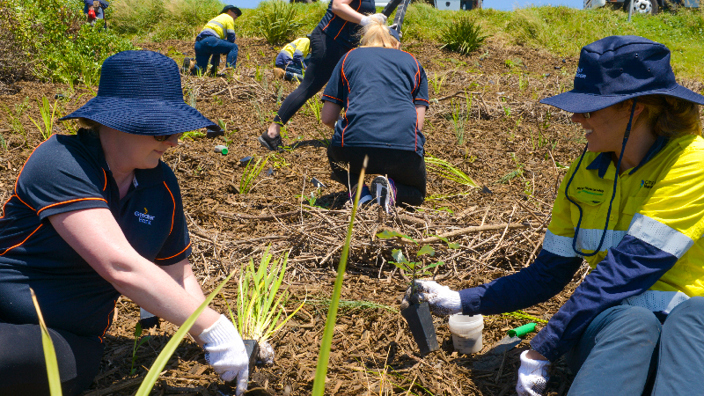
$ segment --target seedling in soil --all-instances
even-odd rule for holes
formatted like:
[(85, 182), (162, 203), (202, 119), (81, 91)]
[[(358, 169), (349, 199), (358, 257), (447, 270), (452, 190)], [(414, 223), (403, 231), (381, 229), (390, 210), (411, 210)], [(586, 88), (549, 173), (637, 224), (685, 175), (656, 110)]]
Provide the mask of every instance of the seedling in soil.
[(249, 160), (242, 176), (240, 183), (240, 194), (246, 194), (250, 192), (253, 188), (253, 182), (260, 174), (266, 165), (267, 164), (268, 156), (263, 158), (258, 158), (255, 164), (254, 160)]
[(141, 323), (137, 322), (134, 333), (135, 340), (134, 341), (132, 357), (131, 365), (130, 374), (131, 375), (135, 374), (136, 370), (135, 365), (137, 358), (137, 350), (146, 342), (150, 339), (150, 336), (141, 337), (142, 331), (143, 331)]
[(469, 176), (456, 167), (444, 160), (431, 156), (426, 156), (425, 161), (429, 170), (440, 175), (442, 177), (468, 187), (477, 188), (478, 186)]
[(53, 107), (46, 97), (42, 97), (42, 102), (38, 103), (44, 127), (43, 129), (30, 115), (30, 119), (38, 129), (40, 133), (44, 140), (48, 139), (52, 135), (53, 131), (54, 122), (56, 119), (56, 114), (57, 104), (55, 100)]
[(269, 253), (270, 245), (264, 253), (258, 267), (255, 268), (253, 259), (242, 269), (236, 305), (237, 315), (236, 321), (228, 303), (225, 299), (233, 323), (237, 323), (238, 328), (243, 338), (256, 341), (259, 351), (259, 358), (266, 366), (274, 363), (274, 352), (268, 340), (292, 318), (304, 306), (305, 300), (290, 314), (286, 315), (285, 305), (289, 297), (286, 289), (280, 291), (287, 266), (288, 252), (276, 260), (272, 260), (273, 256)]

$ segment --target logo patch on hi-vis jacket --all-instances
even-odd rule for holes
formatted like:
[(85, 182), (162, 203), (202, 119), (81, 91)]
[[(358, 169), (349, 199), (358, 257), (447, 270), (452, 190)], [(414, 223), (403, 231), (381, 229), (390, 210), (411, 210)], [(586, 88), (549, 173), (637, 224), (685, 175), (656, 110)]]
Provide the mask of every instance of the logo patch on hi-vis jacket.
[(140, 213), (139, 211), (135, 211), (134, 214), (138, 219), (140, 223), (145, 223), (143, 224), (151, 225), (152, 221), (154, 220), (155, 216), (151, 215), (148, 214), (148, 211), (146, 207), (144, 209), (144, 213)]
[(590, 201), (595, 204), (601, 203), (603, 201), (604, 193), (604, 189), (597, 189), (589, 187), (576, 187), (577, 193), (585, 202)]
[(655, 182), (656, 181), (650, 180), (641, 180), (641, 187), (650, 189), (654, 186)]

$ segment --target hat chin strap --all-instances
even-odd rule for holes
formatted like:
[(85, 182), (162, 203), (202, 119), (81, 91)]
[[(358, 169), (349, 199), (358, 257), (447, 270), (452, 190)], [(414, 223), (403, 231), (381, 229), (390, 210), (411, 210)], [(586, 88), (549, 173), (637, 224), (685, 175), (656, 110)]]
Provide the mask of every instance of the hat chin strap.
[(579, 217), (577, 225), (575, 229), (575, 234), (573, 238), (572, 247), (574, 252), (584, 257), (590, 257), (598, 254), (603, 244), (607, 232), (612, 205), (615, 195), (617, 186), (617, 182), (620, 170), (621, 161), (622, 161), (628, 139), (630, 135), (635, 109), (637, 102), (637, 98), (634, 98), (627, 127), (624, 136), (621, 152), (618, 158), (614, 180), (612, 195), (607, 212), (605, 225), (597, 248), (591, 253), (587, 253), (582, 251), (576, 247), (578, 236), (583, 215), (583, 211), (580, 205), (571, 198), (570, 198), (568, 193), (569, 187), (580, 166), (588, 146), (585, 147), (575, 170), (569, 180), (565, 188), (565, 195), (569, 202), (577, 206), (579, 213)]

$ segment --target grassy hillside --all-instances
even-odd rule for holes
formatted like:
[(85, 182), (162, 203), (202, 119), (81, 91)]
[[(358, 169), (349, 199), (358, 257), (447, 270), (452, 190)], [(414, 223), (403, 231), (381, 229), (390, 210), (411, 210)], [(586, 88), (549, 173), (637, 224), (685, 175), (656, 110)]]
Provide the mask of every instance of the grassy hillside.
[[(441, 32), (445, 26), (462, 17), (469, 17), (482, 26), (484, 32), (505, 43), (545, 49), (559, 56), (576, 56), (581, 47), (600, 38), (610, 35), (639, 35), (667, 45), (672, 51), (677, 76), (704, 80), (704, 70), (700, 67), (704, 60), (704, 9), (681, 9), (674, 12), (664, 12), (654, 16), (634, 15), (631, 22), (627, 22), (627, 13), (608, 9), (582, 10), (563, 7), (531, 7), (508, 12), (489, 9), (466, 11), (440, 11), (424, 3), (415, 3), (408, 9), (404, 25), (406, 39), (439, 41)], [(119, 32), (142, 41), (159, 41), (172, 38), (185, 39), (194, 37), (206, 21), (218, 12), (222, 4), (217, 0), (115, 0), (112, 23)], [(296, 3), (291, 5), (297, 12), (295, 20), (301, 24), (294, 34), (301, 35), (311, 32), (326, 10), (327, 3), (308, 4)], [(257, 9), (244, 11), (243, 16), (237, 19), (238, 37), (262, 37), (255, 24), (267, 11), (267, 3), (261, 3)], [(156, 21), (153, 15), (161, 15)]]

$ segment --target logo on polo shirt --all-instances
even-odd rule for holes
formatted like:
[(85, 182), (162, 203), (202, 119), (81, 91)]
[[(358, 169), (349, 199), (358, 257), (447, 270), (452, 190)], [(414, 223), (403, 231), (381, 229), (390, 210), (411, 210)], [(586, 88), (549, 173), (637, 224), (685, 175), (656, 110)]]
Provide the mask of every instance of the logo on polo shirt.
[(584, 69), (582, 68), (577, 68), (576, 75), (575, 73), (575, 78), (585, 78), (587, 77), (585, 73), (584, 75)]
[(134, 214), (138, 219), (140, 223), (145, 223), (143, 224), (151, 225), (152, 221), (154, 220), (155, 216), (151, 215), (148, 214), (148, 211), (146, 207), (144, 209), (144, 213), (140, 213), (139, 211), (135, 211)]

